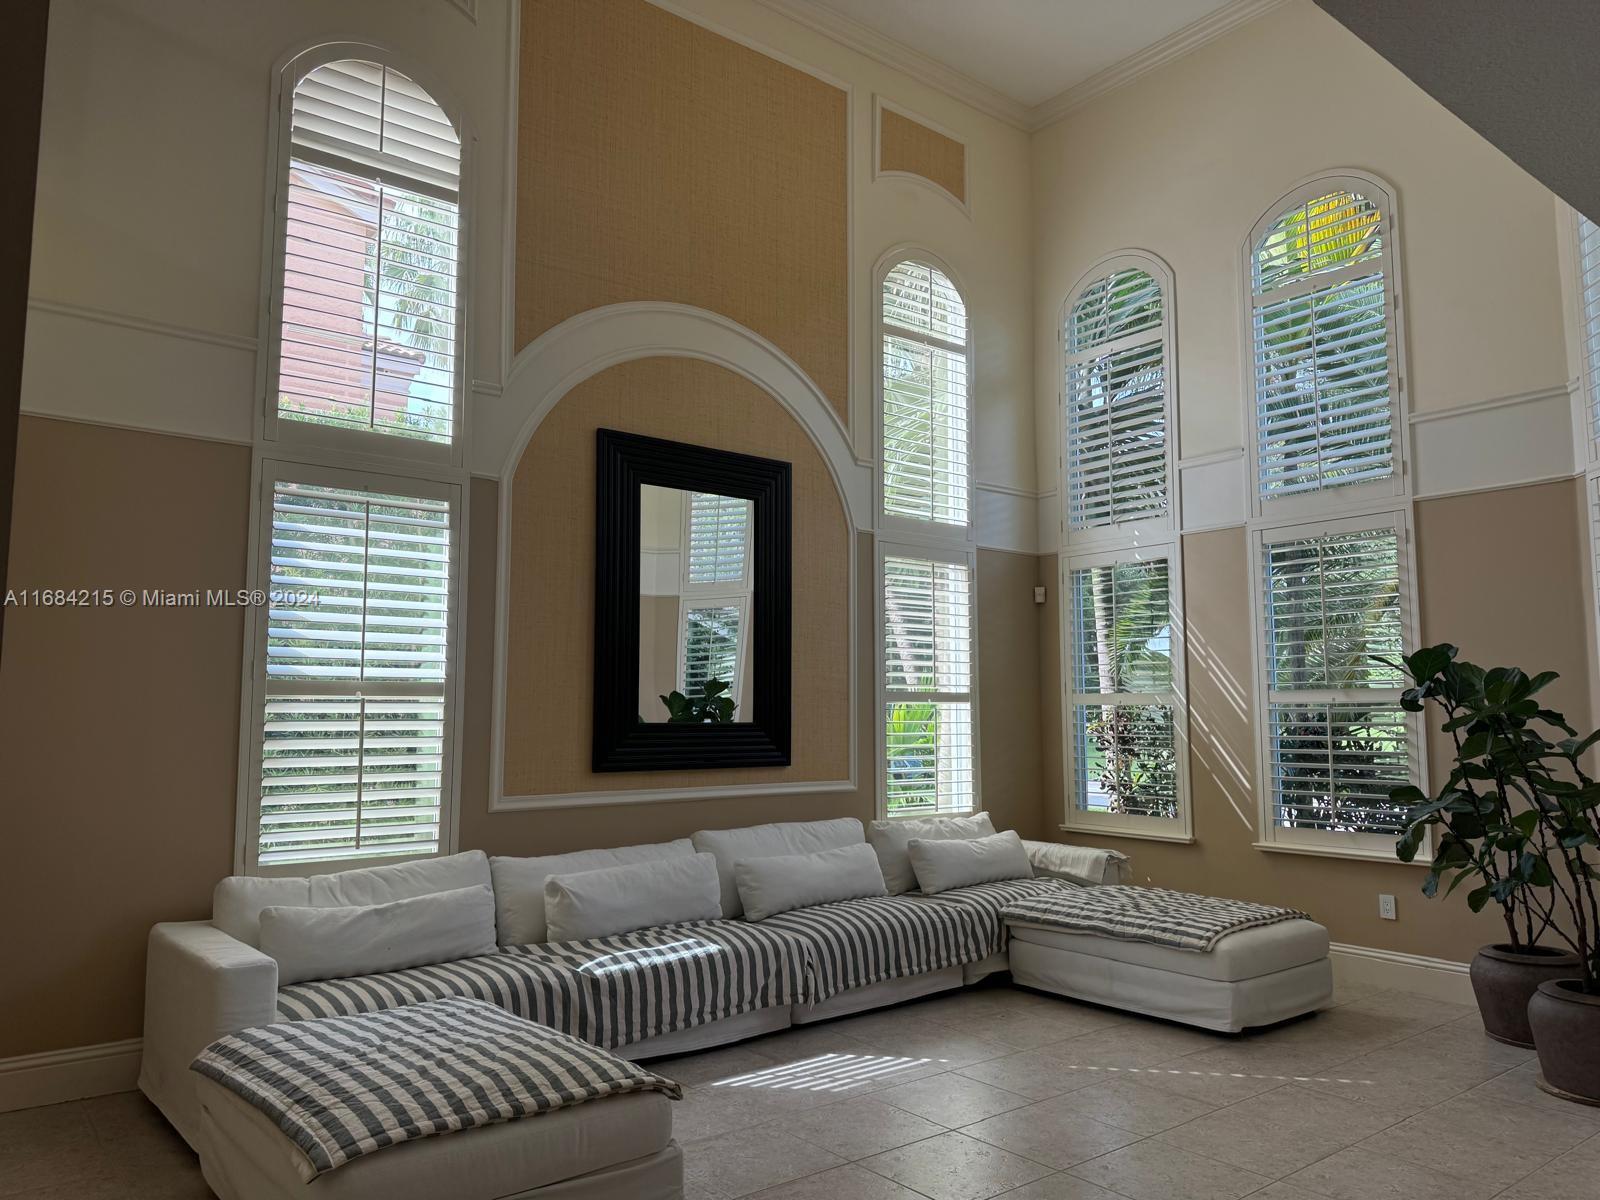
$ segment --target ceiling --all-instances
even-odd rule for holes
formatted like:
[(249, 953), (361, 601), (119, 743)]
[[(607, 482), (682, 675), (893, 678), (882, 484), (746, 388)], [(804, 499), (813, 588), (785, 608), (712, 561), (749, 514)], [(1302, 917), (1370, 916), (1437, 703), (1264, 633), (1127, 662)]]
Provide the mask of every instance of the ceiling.
[(1235, 5), (1233, 0), (912, 0), (813, 0), (814, 5), (853, 20), (982, 84), (1024, 108), (1034, 108), (1116, 66), (1195, 24)]

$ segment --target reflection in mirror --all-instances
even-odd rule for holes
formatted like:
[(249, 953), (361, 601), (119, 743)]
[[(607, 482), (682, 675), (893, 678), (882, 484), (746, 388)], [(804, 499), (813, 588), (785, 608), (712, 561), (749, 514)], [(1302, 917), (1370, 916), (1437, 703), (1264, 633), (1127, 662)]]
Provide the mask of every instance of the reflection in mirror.
[(644, 484), (640, 488), (639, 720), (652, 723), (724, 723), (752, 721), (746, 700), (750, 692), (749, 630), (753, 598), (752, 543), (754, 504), (748, 499)]

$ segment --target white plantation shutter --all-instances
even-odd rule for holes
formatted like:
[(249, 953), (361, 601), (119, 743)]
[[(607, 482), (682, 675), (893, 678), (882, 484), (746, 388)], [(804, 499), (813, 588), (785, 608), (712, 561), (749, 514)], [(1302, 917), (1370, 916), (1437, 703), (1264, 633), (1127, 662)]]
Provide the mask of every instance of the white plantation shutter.
[(749, 576), (749, 550), (753, 503), (749, 499), (694, 492), (689, 497), (687, 524), (687, 569), (685, 583), (691, 585), (746, 584)]
[(440, 443), (453, 441), (458, 395), (460, 222), (459, 202), (460, 140), (446, 114), (418, 85), (396, 70), (371, 62), (345, 60), (316, 67), (299, 81), (292, 94), (286, 186), (278, 198), (284, 256), (275, 336), (275, 413), (281, 419)]
[(1267, 531), (1262, 535), (1261, 564), (1265, 615), (1266, 763), (1274, 825), (1280, 829), (1391, 836), (1403, 826), (1404, 810), (1388, 802), (1389, 789), (1413, 781), (1417, 728), (1398, 703), (1404, 681), (1400, 672), (1378, 659), (1397, 661), (1407, 640), (1407, 586), (1403, 526), (1397, 516)]
[(909, 259), (892, 268), (884, 278), (882, 292), (882, 359), (881, 466), (884, 513), (892, 516), (955, 526), (969, 524), (969, 367), (966, 310), (960, 295), (945, 274), (927, 264)]
[(1172, 821), (1180, 818), (1178, 696), (1174, 660), (1175, 613), (1172, 605), (1170, 561), (1165, 557), (1123, 562), (1110, 557), (1070, 569), (1072, 640), (1072, 751), (1075, 806), (1080, 812)]
[(1278, 214), (1254, 243), (1251, 257), (1257, 494), (1265, 499), (1389, 478), (1396, 473), (1397, 366), (1390, 290), (1392, 239), (1388, 216), (1369, 197), (1348, 188), (1331, 188)]
[(265, 536), (272, 602), (263, 614), (264, 700), (259, 762), (256, 860), (259, 866), (437, 852), (449, 783), (446, 777), (450, 705), (447, 697), (452, 595), (452, 511), (448, 500), (380, 493), (280, 477), (272, 486)]
[(1168, 507), (1168, 408), (1166, 355), (1167, 333), (1162, 287), (1147, 270), (1129, 267), (1114, 270), (1084, 287), (1071, 307), (1066, 324), (1066, 470), (1068, 519), (1075, 531), (1164, 517)]
[(971, 811), (975, 802), (975, 747), (972, 697), (973, 651), (971, 562), (887, 554), (882, 559), (883, 609), (883, 670), (885, 714), (886, 791), (889, 815)]
[(1580, 215), (1578, 219), (1580, 290), (1580, 323), (1581, 351), (1587, 387), (1585, 406), (1591, 460), (1600, 461), (1600, 226)]
[(684, 650), (680, 690), (689, 696), (699, 695), (707, 681), (718, 680), (730, 684), (729, 695), (738, 703), (738, 682), (746, 608), (743, 604), (686, 606), (683, 635)]

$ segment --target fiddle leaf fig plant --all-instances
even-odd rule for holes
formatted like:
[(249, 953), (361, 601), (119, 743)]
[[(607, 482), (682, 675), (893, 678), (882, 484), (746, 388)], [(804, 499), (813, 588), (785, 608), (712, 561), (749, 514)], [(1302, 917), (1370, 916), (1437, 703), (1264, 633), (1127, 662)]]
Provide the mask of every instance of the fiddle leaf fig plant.
[(668, 710), (668, 723), (720, 724), (733, 722), (736, 705), (731, 696), (725, 695), (731, 685), (723, 680), (707, 679), (697, 694), (688, 696), (677, 690), (658, 697)]
[(1558, 676), (1552, 671), (1530, 676), (1518, 668), (1483, 668), (1457, 659), (1458, 647), (1442, 644), (1417, 650), (1398, 664), (1415, 683), (1400, 698), (1405, 710), (1422, 713), (1430, 703), (1444, 712), (1443, 732), (1451, 737), (1456, 755), (1448, 778), (1431, 798), (1412, 785), (1391, 790), (1391, 799), (1408, 807), (1407, 823), (1395, 849), (1401, 861), (1412, 862), (1430, 834), (1432, 859), (1422, 891), (1432, 898), (1446, 879), (1445, 896), (1468, 883), (1467, 904), (1476, 913), (1492, 902), (1501, 909), (1513, 950), (1526, 951), (1551, 934), (1579, 955), (1585, 992), (1600, 992), (1600, 873), (1595, 864), (1600, 842), (1600, 785), (1585, 773), (1581, 759), (1600, 737), (1600, 731), (1581, 738), (1560, 713), (1544, 706), (1536, 696)]

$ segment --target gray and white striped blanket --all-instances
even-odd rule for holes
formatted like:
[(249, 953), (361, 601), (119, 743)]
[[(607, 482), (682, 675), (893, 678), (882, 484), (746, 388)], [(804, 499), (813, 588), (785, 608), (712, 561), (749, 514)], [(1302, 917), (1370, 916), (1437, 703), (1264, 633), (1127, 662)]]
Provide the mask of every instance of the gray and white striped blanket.
[(849, 989), (980, 960), (989, 955), (999, 921), (975, 906), (936, 903), (937, 897), (916, 903), (901, 896), (864, 898), (828, 903), (781, 913), (760, 922), (760, 927), (789, 934), (804, 947), (810, 967), (813, 1004)]
[(1305, 913), (1281, 907), (1160, 889), (1121, 885), (1071, 889), (1060, 894), (1013, 900), (1002, 909), (1004, 920), (1202, 952), (1211, 951), (1222, 937), (1239, 931), (1307, 917)]
[(278, 1017), (293, 1021), (376, 1012), (448, 997), (472, 997), (608, 1049), (764, 1008), (805, 1002), (810, 998), (804, 946), (785, 933), (747, 922), (718, 921), (652, 928), (622, 935), (544, 946), (510, 947), (489, 955), (380, 974), (290, 985), (278, 991)]
[(1078, 885), (1060, 879), (1036, 877), (972, 885), (928, 896), (908, 892), (906, 898), (929, 904), (955, 904), (970, 908), (981, 914), (985, 922), (983, 929), (989, 938), (987, 955), (1004, 949), (1006, 942), (1006, 926), (1001, 914), (1009, 903), (1049, 896), (1077, 889)]
[(193, 1062), (192, 1069), (224, 1086), (267, 1115), (303, 1151), (318, 1176), (372, 1151), (405, 1141), (533, 1116), (600, 1097), (653, 1089), (677, 1100), (683, 1095), (678, 1084), (570, 1036), (536, 1025), (481, 1000), (454, 998), (350, 1018), (333, 1018), (274, 1025), (229, 1034), (209, 1045)]

